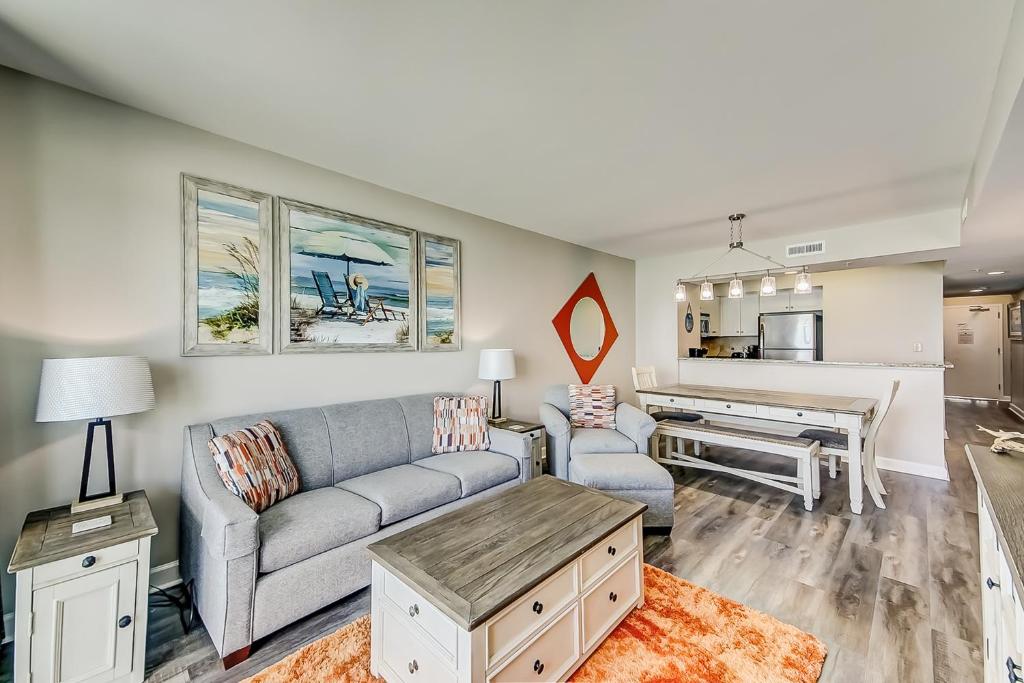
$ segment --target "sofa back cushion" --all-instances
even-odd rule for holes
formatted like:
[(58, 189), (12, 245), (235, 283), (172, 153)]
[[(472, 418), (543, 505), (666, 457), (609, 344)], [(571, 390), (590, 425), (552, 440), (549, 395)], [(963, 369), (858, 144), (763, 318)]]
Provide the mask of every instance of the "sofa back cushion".
[(331, 443), (323, 412), (320, 408), (302, 409), (272, 412), (227, 418), (214, 421), (210, 424), (214, 436), (219, 436), (247, 428), (262, 420), (268, 420), (276, 427), (299, 474), (300, 492), (333, 485)]
[[(384, 399), (338, 404), (322, 408), (326, 423), (333, 455), (333, 484), (348, 479), (410, 462), (410, 435), (402, 407), (397, 399)], [(432, 435), (429, 424), (425, 430), (425, 438), (429, 441)]]
[(434, 398), (438, 396), (455, 396), (459, 394), (443, 393), (411, 395), (395, 399), (402, 407), (409, 434), (409, 442), (412, 462), (432, 456), (433, 426), (434, 426), (433, 405)]
[(559, 384), (546, 387), (544, 394), (543, 401), (554, 406), (567, 418), (570, 416), (569, 393), (569, 389), (567, 384)]

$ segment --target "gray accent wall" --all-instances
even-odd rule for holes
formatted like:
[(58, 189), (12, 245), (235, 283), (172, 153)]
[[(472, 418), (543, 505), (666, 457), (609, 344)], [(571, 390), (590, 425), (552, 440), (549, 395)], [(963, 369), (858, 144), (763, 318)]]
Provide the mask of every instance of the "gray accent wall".
[[(588, 273), (595, 272), (620, 335), (593, 382), (617, 384), (625, 399), (633, 400), (629, 370), (635, 358), (634, 262), (437, 205), (0, 67), (0, 333), (0, 556), (4, 568), (27, 511), (66, 503), (77, 493), (86, 423), (34, 423), (41, 360), (47, 357), (132, 354), (147, 356), (152, 365), (158, 407), (149, 413), (113, 419), (119, 489), (147, 489), (161, 530), (154, 540), (154, 566), (176, 560), (179, 475), (183, 426), (236, 415), (436, 391), (490, 391), (489, 384), (475, 379), (480, 348), (508, 346), (517, 350), (519, 378), (503, 383), (506, 415), (534, 420), (545, 385), (578, 380), (549, 321)], [(180, 357), (181, 276), (180, 176), (183, 172), (368, 216), (462, 240), (463, 351), (453, 353), (305, 354), (252, 357)], [(4, 606), (13, 610), (14, 579), (3, 574)], [(238, 137), (245, 138), (244, 115)], [(172, 83), (164, 95), (174, 98)]]

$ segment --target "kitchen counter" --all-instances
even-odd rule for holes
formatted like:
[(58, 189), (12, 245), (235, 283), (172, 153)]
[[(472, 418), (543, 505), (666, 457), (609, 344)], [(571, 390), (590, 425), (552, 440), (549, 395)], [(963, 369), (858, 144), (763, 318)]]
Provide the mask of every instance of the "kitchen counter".
[(679, 361), (722, 362), (737, 362), (749, 364), (782, 365), (815, 366), (863, 367), (884, 368), (917, 369), (946, 369), (951, 368), (952, 364), (938, 363), (916, 363), (856, 362), (834, 361), (807, 361), (734, 358), (719, 356), (696, 357), (680, 356)]
[(1024, 559), (1024, 454), (995, 454), (987, 446), (968, 444), (964, 448), (990, 515), (999, 543), (1004, 552), (1018, 594), (1024, 595), (1024, 583), (1020, 580)]

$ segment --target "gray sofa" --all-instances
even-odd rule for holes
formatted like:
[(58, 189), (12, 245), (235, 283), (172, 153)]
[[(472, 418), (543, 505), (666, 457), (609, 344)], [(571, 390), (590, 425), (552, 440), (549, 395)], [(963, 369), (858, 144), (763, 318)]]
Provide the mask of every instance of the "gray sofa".
[[(366, 545), (441, 514), (515, 486), (531, 476), (529, 436), (491, 428), (491, 451), (432, 455), (433, 396), (429, 394), (234, 417), (185, 428), (181, 485), (180, 550), (182, 576), (192, 587), (198, 611), (226, 667), (245, 659), (253, 642), (371, 583)], [(226, 489), (218, 476), (207, 445), (210, 438), (251, 425), (267, 418), (278, 428), (300, 475), (300, 492), (258, 514)]]
[(548, 461), (552, 474), (560, 478), (601, 490), (608, 494), (648, 504), (648, 509), (643, 516), (643, 527), (664, 529), (673, 527), (674, 513), (674, 482), (670, 473), (648, 456), (648, 445), (656, 425), (655, 420), (642, 410), (623, 402), (616, 406), (616, 429), (574, 428), (570, 426), (568, 385), (554, 385), (547, 388), (538, 412), (547, 432)]

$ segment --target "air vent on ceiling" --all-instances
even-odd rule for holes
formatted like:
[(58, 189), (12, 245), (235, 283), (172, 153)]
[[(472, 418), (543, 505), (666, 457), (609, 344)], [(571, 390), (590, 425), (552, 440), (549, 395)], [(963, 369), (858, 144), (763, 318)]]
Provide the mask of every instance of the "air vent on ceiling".
[(786, 246), (786, 258), (810, 256), (824, 253), (825, 249), (825, 245), (824, 241), (817, 241)]

